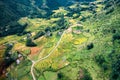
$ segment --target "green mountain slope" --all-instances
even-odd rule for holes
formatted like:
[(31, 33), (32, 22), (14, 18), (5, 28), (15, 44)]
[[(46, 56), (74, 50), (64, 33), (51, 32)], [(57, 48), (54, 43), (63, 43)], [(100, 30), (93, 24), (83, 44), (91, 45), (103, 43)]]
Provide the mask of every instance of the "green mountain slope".
[[(28, 3), (24, 2), (25, 0), (18, 1), (14, 0), (13, 3), (16, 2), (20, 5), (26, 5), (30, 9), (30, 13), (24, 14), (23, 15), (24, 11), (22, 12), (15, 13), (10, 6), (8, 10), (9, 11), (18, 18), (17, 23), (13, 22), (10, 31), (14, 30), (13, 32), (17, 30), (18, 29), (22, 31), (18, 32), (19, 34), (14, 33), (14, 35), (9, 35), (5, 37), (0, 37), (0, 67), (0, 80), (10, 80), (14, 79), (21, 80), (119, 80), (120, 78), (120, 0), (96, 0), (92, 2), (88, 2), (88, 0), (83, 0), (85, 1), (79, 0), (57, 0), (52, 2), (52, 0), (35, 0), (37, 1), (32, 0)], [(42, 15), (47, 15), (46, 11), (51, 12), (48, 17), (39, 17)], [(1, 3), (9, 7), (8, 3)], [(33, 12), (41, 13), (39, 15)], [(69, 1), (73, 1), (69, 4), (68, 6)], [(19, 26), (16, 29), (16, 25)], [(3, 16), (6, 18), (8, 17)], [(21, 15), (19, 16), (16, 15)]]
[[(71, 2), (75, 0), (55, 0), (57, 1), (51, 0), (19, 0), (21, 1), (16, 0), (10, 1), (12, 0), (1, 0), (0, 3), (0, 21), (1, 19), (0, 24), (0, 36), (4, 36), (16, 33), (20, 33), (25, 30), (23, 28), (23, 30), (19, 32), (18, 30), (20, 25), (16, 22), (22, 17), (23, 17), (27, 16), (33, 18), (38, 17), (41, 18), (39, 17), (43, 18), (41, 17), (47, 17), (52, 14), (52, 10), (54, 9), (58, 9), (58, 7), (67, 5), (69, 2), (69, 5), (74, 4)], [(14, 31), (14, 33), (9, 31), (12, 30)], [(13, 29), (15, 26), (16, 28), (15, 30)], [(7, 33), (6, 31), (7, 28)], [(16, 32), (15, 31), (16, 29)]]

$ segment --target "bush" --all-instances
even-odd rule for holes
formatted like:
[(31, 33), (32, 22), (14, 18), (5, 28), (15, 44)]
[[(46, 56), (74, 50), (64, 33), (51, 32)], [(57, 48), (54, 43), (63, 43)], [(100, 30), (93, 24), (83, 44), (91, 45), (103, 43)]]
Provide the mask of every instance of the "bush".
[(52, 29), (51, 29), (53, 32), (58, 30), (58, 28), (56, 27), (52, 27)]
[(52, 28), (49, 27), (45, 28), (45, 32), (51, 31), (51, 29)]
[(87, 50), (89, 50), (93, 48), (94, 47), (93, 43), (91, 43), (87, 45)]
[(101, 65), (102, 64), (106, 61), (105, 60), (103, 56), (104, 55), (99, 55), (95, 56), (95, 61), (99, 64)]
[(92, 80), (92, 78), (90, 74), (87, 70), (88, 69), (84, 69), (84, 68), (78, 72), (79, 77), (78, 75), (77, 80)]
[(32, 47), (37, 46), (32, 40), (31, 38), (28, 38), (26, 42), (26, 46)]
[(57, 73), (58, 79), (62, 79), (64, 75), (62, 73), (58, 73), (58, 75)]
[(114, 8), (111, 8), (107, 10), (106, 13), (107, 14), (109, 14), (113, 12), (114, 10)]
[(9, 43), (5, 46), (7, 47), (4, 54), (6, 56), (4, 57), (9, 56), (11, 55), (9, 54), (8, 54), (12, 49), (14, 45), (13, 43)]
[(57, 80), (71, 80), (66, 76), (64, 76), (66, 75), (61, 72), (60, 72), (57, 74), (58, 78)]
[(102, 67), (102, 69), (106, 71), (107, 69), (108, 71), (108, 66), (109, 68), (108, 64), (105, 59), (103, 55), (97, 55), (96, 57), (95, 55), (95, 60), (100, 67)]
[(120, 55), (115, 55), (117, 56), (113, 63), (112, 62), (112, 67), (111, 80), (120, 80)]
[(45, 34), (43, 31), (39, 31), (34, 37), (34, 40), (37, 39)]
[(120, 33), (115, 33), (112, 38), (114, 40), (112, 41), (119, 40), (120, 38)]

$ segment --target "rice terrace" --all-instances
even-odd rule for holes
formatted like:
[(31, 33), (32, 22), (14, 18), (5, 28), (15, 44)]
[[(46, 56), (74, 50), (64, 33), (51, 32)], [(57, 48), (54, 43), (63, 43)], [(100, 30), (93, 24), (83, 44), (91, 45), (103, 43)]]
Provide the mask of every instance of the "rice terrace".
[(120, 0), (0, 0), (0, 80), (120, 80)]

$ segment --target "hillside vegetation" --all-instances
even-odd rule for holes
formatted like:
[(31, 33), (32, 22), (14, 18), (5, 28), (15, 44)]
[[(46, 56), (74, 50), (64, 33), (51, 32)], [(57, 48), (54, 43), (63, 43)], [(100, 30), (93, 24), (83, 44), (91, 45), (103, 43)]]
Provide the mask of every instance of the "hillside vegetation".
[[(120, 80), (120, 0), (54, 0), (56, 1), (50, 0), (23, 0), (17, 1), (19, 0), (9, 1), (1, 0), (0, 7), (1, 4), (6, 6), (5, 11), (6, 15), (2, 16), (4, 19), (0, 18), (3, 22), (5, 21), (8, 25), (0, 24), (1, 31), (0, 32), (0, 80), (58, 80)], [(12, 21), (10, 13), (13, 13), (13, 16), (16, 16), (14, 21)], [(10, 10), (14, 8), (13, 7), (12, 3), (16, 5), (18, 9)], [(20, 9), (25, 11), (22, 12), (21, 13)], [(17, 5), (22, 5), (22, 7)]]

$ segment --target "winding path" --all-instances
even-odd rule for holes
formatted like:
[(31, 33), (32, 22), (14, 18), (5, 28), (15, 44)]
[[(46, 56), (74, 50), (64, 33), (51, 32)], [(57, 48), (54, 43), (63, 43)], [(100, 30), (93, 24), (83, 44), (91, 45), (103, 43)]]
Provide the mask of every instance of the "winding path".
[(48, 55), (44, 57), (39, 59), (36, 61), (32, 61), (31, 72), (33, 80), (36, 80), (34, 73), (34, 65), (40, 61), (45, 59), (49, 57), (59, 45), (65, 32), (65, 30), (62, 35), (61, 36), (61, 37), (54, 48), (50, 51)]

